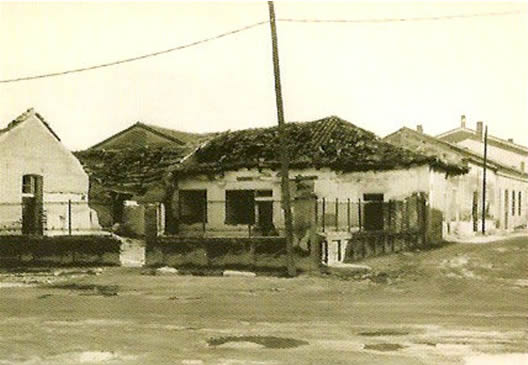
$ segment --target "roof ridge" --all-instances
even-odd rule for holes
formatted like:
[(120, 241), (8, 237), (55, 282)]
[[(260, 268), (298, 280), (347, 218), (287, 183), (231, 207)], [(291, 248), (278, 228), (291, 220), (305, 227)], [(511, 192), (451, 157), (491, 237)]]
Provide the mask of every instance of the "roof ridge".
[[(438, 137), (424, 133), (421, 133), (409, 127), (404, 126), (397, 131), (385, 137), (384, 139), (400, 131), (405, 130), (409, 131), (416, 135), (424, 137), (451, 148), (458, 152), (466, 155), (470, 158), (476, 159), (477, 162), (483, 164), (484, 160), (484, 157), (478, 153), (469, 149), (460, 146), (455, 143), (450, 142), (442, 139)], [(496, 168), (505, 170), (519, 174), (525, 177), (527, 174), (523, 172), (491, 158), (487, 156), (487, 165), (494, 165)]]
[(5, 133), (24, 122), (32, 116), (33, 116), (39, 120), (58, 141), (61, 141), (60, 138), (44, 118), (44, 117), (37, 112), (35, 110), (32, 106), (24, 112), (19, 115), (8, 124), (6, 128), (0, 129), (0, 133)]

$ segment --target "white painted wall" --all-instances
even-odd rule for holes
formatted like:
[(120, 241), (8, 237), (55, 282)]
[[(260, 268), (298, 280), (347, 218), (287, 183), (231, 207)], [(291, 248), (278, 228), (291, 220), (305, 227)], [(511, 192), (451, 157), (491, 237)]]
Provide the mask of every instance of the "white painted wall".
[[(296, 176), (316, 176), (314, 191), (319, 199), (324, 198), (329, 202), (334, 202), (338, 197), (343, 204), (348, 198), (354, 203), (366, 193), (383, 193), (385, 201), (403, 199), (417, 192), (430, 193), (431, 189), (431, 171), (427, 165), (403, 170), (374, 171), (346, 173), (339, 173), (326, 168), (318, 170), (314, 169), (290, 170), (290, 176), (293, 180)], [(217, 232), (224, 234), (244, 235), (248, 234), (248, 227), (244, 225), (233, 226), (225, 224), (225, 191), (238, 189), (273, 190), (273, 219), (275, 227), (280, 229), (284, 226), (284, 222), (280, 202), (280, 178), (276, 171), (266, 170), (260, 172), (255, 169), (241, 169), (239, 170), (226, 172), (223, 177), (217, 177), (213, 179), (203, 176), (180, 179), (178, 185), (180, 190), (195, 189), (206, 189), (208, 202), (207, 223), (206, 227), (208, 235)], [(194, 232), (202, 229), (202, 224), (182, 225), (180, 227), (182, 233), (190, 231)], [(445, 178), (444, 174), (438, 174), (438, 179)], [(239, 181), (240, 178), (253, 180), (250, 181)]]
[[(524, 162), (525, 166), (525, 172), (528, 172), (528, 156), (504, 149), (493, 145), (488, 142), (488, 147), (487, 154), (490, 159), (501, 163), (507, 166), (515, 168), (521, 170), (521, 162)], [(457, 143), (459, 146), (468, 148), (470, 150), (482, 156), (484, 153), (484, 142), (478, 141), (471, 139), (467, 139)]]
[(8, 227), (14, 230), (8, 233), (19, 233), (21, 229), (22, 176), (28, 174), (34, 174), (43, 176), (43, 191), (44, 209), (47, 215), (46, 234), (53, 234), (64, 233), (68, 228), (68, 200), (72, 200), (72, 228), (75, 233), (95, 230), (99, 229), (96, 213), (89, 208), (87, 203), (89, 180), (80, 163), (52, 134), (46, 127), (35, 115), (31, 114), (27, 119), (7, 132), (0, 135), (0, 233), (5, 233), (4, 229)]

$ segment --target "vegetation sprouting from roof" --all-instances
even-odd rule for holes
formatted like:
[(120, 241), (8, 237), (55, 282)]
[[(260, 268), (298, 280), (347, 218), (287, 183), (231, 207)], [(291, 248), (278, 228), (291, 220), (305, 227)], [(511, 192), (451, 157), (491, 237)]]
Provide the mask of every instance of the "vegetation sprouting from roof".
[[(377, 170), (388, 170), (426, 164), (434, 168), (454, 175), (468, 172), (464, 166), (448, 163), (437, 158), (413, 152), (382, 141), (374, 134), (336, 117), (329, 117), (317, 121), (286, 124), (287, 144), (291, 168), (326, 167), (343, 172)], [(196, 152), (192, 161), (180, 167), (180, 173), (208, 173), (247, 168), (260, 167), (278, 168), (280, 164), (278, 127), (270, 127), (227, 132), (211, 140)]]

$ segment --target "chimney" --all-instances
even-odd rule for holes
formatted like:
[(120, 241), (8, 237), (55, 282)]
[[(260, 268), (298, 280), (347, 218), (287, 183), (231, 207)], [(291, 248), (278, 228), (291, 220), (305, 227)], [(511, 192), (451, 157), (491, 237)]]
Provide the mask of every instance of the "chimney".
[(466, 128), (466, 117), (465, 115), (461, 115), (461, 123), (460, 127), (462, 128)]
[(483, 137), (483, 123), (482, 121), (478, 121), (476, 125), (476, 134), (481, 140)]
[(418, 124), (416, 128), (417, 132), (423, 134), (423, 126), (422, 124)]
[(508, 142), (513, 143), (514, 143), (514, 139), (512, 138), (508, 138)]

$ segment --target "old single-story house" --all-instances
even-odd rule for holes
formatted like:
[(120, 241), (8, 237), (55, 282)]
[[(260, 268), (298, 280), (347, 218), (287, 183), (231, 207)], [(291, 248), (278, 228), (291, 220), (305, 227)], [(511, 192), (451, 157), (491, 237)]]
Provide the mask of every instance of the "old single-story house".
[(0, 234), (30, 234), (43, 235), (88, 233), (100, 230), (97, 213), (88, 206), (89, 179), (82, 166), (75, 156), (63, 146), (59, 138), (42, 116), (30, 109), (9, 123), (6, 128), (0, 130)]
[[(469, 170), (468, 174), (461, 175), (453, 178), (450, 187), (450, 191), (445, 191), (442, 199), (444, 206), (442, 210), (446, 213), (445, 218), (449, 233), (457, 235), (470, 235), (482, 230), (483, 179), (484, 165), (483, 151), (478, 152), (466, 146), (453, 143), (441, 138), (430, 136), (424, 133), (422, 127), (418, 126), (417, 131), (405, 127), (385, 137), (384, 140), (395, 145), (417, 152), (431, 156), (436, 156), (451, 162), (465, 164)], [(486, 186), (485, 229), (488, 234), (497, 230), (505, 231), (526, 228), (528, 213), (528, 204), (526, 200), (528, 192), (528, 174), (522, 171), (520, 163), (515, 166), (496, 160), (497, 154), (493, 154), (487, 159)], [(466, 117), (462, 116), (461, 127), (465, 133)], [(477, 131), (483, 129), (479, 127)]]
[(128, 128), (83, 151), (75, 153), (84, 166), (90, 177), (91, 182), (89, 195), (91, 206), (98, 212), (101, 225), (108, 228), (118, 224), (126, 226), (136, 234), (143, 234), (144, 230), (143, 224), (144, 204), (165, 202), (168, 190), (172, 185), (167, 186), (166, 179), (169, 168), (178, 164), (212, 135), (196, 134), (183, 132), (160, 127), (154, 125), (137, 122)]
[[(374, 203), (405, 199), (414, 194), (420, 193), (427, 197), (429, 206), (433, 209), (444, 209), (445, 192), (450, 190), (451, 179), (467, 172), (467, 168), (457, 163), (411, 151), (383, 141), (373, 134), (333, 115), (320, 120), (286, 124), (290, 158), (290, 177), (293, 202), (293, 212), (295, 217), (315, 215), (328, 220), (332, 218), (338, 223), (346, 216), (349, 202), (371, 202), (370, 208), (363, 211), (363, 224), (366, 229), (383, 229), (383, 224), (380, 220), (382, 213)], [(271, 127), (227, 132), (216, 137), (200, 148), (184, 163), (177, 166), (172, 172), (173, 194), (171, 204), (165, 208), (172, 213), (173, 219), (170, 223), (180, 235), (202, 234), (206, 236), (247, 236), (252, 230), (258, 234), (281, 234), (284, 228), (284, 221), (281, 206), (278, 127)], [(308, 207), (302, 203), (303, 197), (308, 197), (323, 204)], [(322, 217), (320, 210), (324, 208), (326, 202), (326, 214)], [(335, 228), (343, 227), (347, 224), (335, 224)]]

